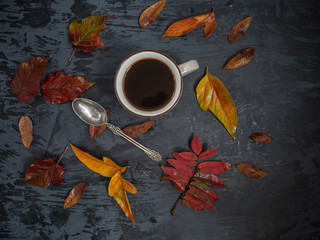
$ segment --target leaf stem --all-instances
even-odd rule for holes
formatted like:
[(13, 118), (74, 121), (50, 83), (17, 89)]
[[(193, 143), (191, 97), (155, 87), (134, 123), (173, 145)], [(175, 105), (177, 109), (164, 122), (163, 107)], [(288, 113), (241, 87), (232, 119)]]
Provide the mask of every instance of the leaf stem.
[(71, 62), (71, 60), (75, 52), (76, 48), (75, 46), (73, 50), (73, 51), (68, 61), (69, 62)]
[(65, 154), (68, 149), (68, 147), (66, 147), (66, 148), (58, 161), (57, 164), (57, 166)]

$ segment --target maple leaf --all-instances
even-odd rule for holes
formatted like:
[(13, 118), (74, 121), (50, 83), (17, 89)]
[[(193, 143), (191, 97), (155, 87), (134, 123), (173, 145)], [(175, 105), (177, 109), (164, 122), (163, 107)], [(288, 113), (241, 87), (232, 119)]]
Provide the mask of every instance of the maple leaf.
[[(161, 177), (162, 180), (170, 180), (172, 183), (181, 194), (178, 200), (172, 209), (170, 214), (174, 215), (175, 210), (181, 201), (187, 206), (198, 211), (204, 211), (205, 209), (216, 210), (214, 202), (218, 200), (217, 194), (207, 185), (214, 185), (218, 187), (225, 187), (224, 182), (216, 176), (216, 174), (223, 173), (231, 167), (230, 163), (219, 161), (209, 161), (199, 162), (200, 158), (205, 159), (210, 157), (217, 153), (218, 149), (209, 149), (201, 153), (203, 147), (199, 138), (196, 134), (191, 142), (191, 147), (194, 153), (190, 152), (176, 153), (173, 154), (177, 159), (167, 159), (167, 163), (171, 163), (172, 167), (161, 165), (163, 172), (167, 174)], [(195, 165), (189, 163), (195, 163)]]
[(224, 126), (234, 140), (235, 136), (237, 127), (237, 114), (235, 105), (229, 93), (223, 84), (218, 78), (214, 76), (209, 73), (207, 67), (207, 73), (200, 81), (196, 88), (196, 95), (198, 103), (203, 112), (209, 109), (213, 113)]
[(217, 24), (215, 16), (214, 9), (213, 9), (211, 13), (204, 14), (197, 16), (192, 17), (173, 23), (166, 31), (161, 37), (161, 38), (166, 37), (172, 37), (185, 35), (194, 29), (202, 26), (206, 26), (204, 28), (205, 38), (209, 37), (217, 26)]
[(68, 148), (66, 148), (64, 152), (58, 161), (59, 162), (56, 162), (51, 158), (43, 160), (35, 158), (35, 163), (34, 163), (27, 167), (25, 173), (25, 181), (33, 185), (38, 186), (44, 188), (51, 184), (59, 185), (61, 182), (62, 175), (64, 174), (64, 169), (59, 163), (66, 152)]
[(11, 87), (14, 93), (18, 95), (17, 97), (19, 102), (27, 102), (39, 93), (39, 87), (41, 78), (42, 79), (44, 71), (48, 63), (47, 62), (48, 57), (35, 57), (28, 62), (24, 62), (20, 64), (19, 69), (15, 71), (15, 76), (11, 83)]
[(109, 195), (115, 199), (124, 212), (127, 217), (131, 220), (134, 225), (136, 225), (129, 202), (127, 196), (126, 191), (131, 192), (129, 193), (137, 194), (137, 190), (136, 189), (132, 184), (121, 177), (121, 173), (119, 170), (111, 179), (109, 184), (108, 191)]
[(89, 51), (103, 47), (104, 43), (100, 41), (98, 33), (106, 27), (104, 23), (107, 17), (107, 16), (94, 15), (82, 19), (80, 24), (77, 19), (69, 25), (69, 40), (75, 47), (69, 59), (69, 63), (70, 62), (76, 49), (83, 51)]
[(53, 104), (63, 104), (70, 100), (74, 100), (74, 99), (79, 97), (83, 92), (95, 84), (96, 83), (85, 80), (84, 77), (76, 76), (71, 74), (63, 75), (60, 71), (54, 74), (50, 74), (47, 78), (47, 80), (42, 82), (41, 86), (43, 93), (44, 98)]

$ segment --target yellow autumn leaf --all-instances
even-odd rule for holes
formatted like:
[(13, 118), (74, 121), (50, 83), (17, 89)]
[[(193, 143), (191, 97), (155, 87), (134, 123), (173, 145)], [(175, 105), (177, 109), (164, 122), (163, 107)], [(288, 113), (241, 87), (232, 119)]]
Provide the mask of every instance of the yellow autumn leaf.
[(234, 103), (229, 93), (223, 84), (218, 78), (214, 76), (209, 73), (207, 67), (207, 72), (205, 76), (201, 80), (198, 85), (196, 89), (196, 94), (198, 103), (203, 112), (208, 109), (218, 118), (218, 120), (222, 123), (234, 140), (235, 138), (236, 131), (237, 125), (237, 117), (236, 108)]
[(78, 159), (90, 169), (95, 172), (101, 174), (101, 175), (106, 177), (110, 177), (115, 176), (113, 175), (119, 171), (121, 172), (121, 173), (125, 171), (126, 167), (121, 167), (116, 164), (110, 159), (106, 157), (103, 157), (103, 161), (100, 160), (85, 152), (74, 146), (69, 142), (75, 155), (76, 155)]
[(136, 225), (127, 196), (126, 191), (126, 190), (134, 194), (138, 193), (137, 192), (136, 188), (129, 182), (122, 178), (121, 176), (121, 172), (119, 171), (115, 173), (115, 174), (111, 179), (108, 187), (108, 191), (109, 195), (115, 199), (124, 212), (127, 217), (131, 220), (134, 225)]

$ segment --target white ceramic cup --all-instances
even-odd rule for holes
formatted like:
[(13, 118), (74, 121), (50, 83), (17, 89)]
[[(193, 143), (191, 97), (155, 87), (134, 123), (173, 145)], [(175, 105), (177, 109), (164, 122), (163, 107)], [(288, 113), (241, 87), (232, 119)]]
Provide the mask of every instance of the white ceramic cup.
[[(177, 65), (174, 60), (165, 54), (161, 52), (152, 50), (144, 50), (142, 51), (136, 52), (128, 56), (120, 65), (117, 70), (115, 77), (114, 83), (115, 93), (118, 100), (123, 107), (129, 112), (134, 115), (141, 117), (150, 118), (160, 116), (168, 112), (173, 109), (178, 102), (181, 96), (183, 88), (183, 82), (182, 77), (198, 69), (199, 67), (198, 62), (194, 60), (189, 61), (180, 65)], [(145, 59), (154, 59), (159, 61), (165, 64), (171, 71), (173, 75), (175, 83), (174, 91), (172, 96), (168, 103), (162, 107), (158, 109), (154, 110), (143, 110), (132, 105), (128, 100), (125, 95), (124, 88), (124, 83), (126, 75), (128, 71), (135, 63)]]

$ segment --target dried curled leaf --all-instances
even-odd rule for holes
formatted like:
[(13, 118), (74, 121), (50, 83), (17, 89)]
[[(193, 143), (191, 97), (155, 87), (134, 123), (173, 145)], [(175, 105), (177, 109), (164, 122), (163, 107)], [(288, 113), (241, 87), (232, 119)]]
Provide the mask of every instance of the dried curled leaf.
[(257, 132), (253, 132), (255, 133), (252, 133), (249, 137), (253, 140), (258, 143), (269, 143), (271, 142), (271, 138), (267, 135), (263, 133)]
[(28, 148), (29, 148), (32, 142), (33, 138), (33, 125), (31, 120), (28, 116), (24, 116), (20, 118), (19, 123), (19, 129), (21, 136), (21, 140), (25, 147)]
[(214, 76), (209, 73), (207, 67), (207, 73), (200, 81), (196, 89), (196, 94), (198, 103), (202, 111), (209, 109), (218, 119), (225, 127), (234, 140), (235, 136), (237, 127), (237, 115), (236, 108), (232, 99), (229, 93), (223, 84), (218, 78)]
[(240, 163), (238, 163), (235, 165), (238, 170), (242, 173), (251, 178), (263, 178), (267, 176), (267, 172), (263, 170), (259, 169), (248, 163), (244, 162)]
[(135, 138), (141, 135), (147, 131), (153, 126), (154, 122), (155, 121), (147, 121), (141, 124), (129, 126), (121, 130), (124, 132), (124, 133), (132, 138)]
[(80, 183), (73, 188), (66, 199), (65, 198), (64, 209), (65, 209), (69, 208), (78, 203), (82, 196), (87, 186), (87, 183), (83, 182), (81, 183)]
[[(107, 129), (107, 125), (103, 124), (104, 125), (95, 126), (97, 125), (90, 125), (89, 128), (89, 133), (90, 137), (94, 138), (95, 139), (103, 132)], [(107, 117), (107, 121), (108, 119), (108, 115), (110, 111), (109, 109), (106, 109)]]
[(28, 62), (24, 62), (20, 64), (19, 69), (15, 71), (15, 77), (11, 83), (11, 87), (14, 93), (18, 95), (17, 97), (19, 102), (27, 102), (39, 93), (39, 87), (41, 78), (42, 79), (44, 71), (48, 63), (47, 64), (48, 57), (35, 57)]
[(95, 84), (94, 82), (87, 81), (84, 77), (76, 76), (71, 74), (63, 75), (60, 71), (54, 74), (50, 74), (47, 78), (47, 80), (42, 82), (41, 86), (43, 93), (43, 97), (53, 104), (63, 104), (70, 100), (74, 100), (74, 99), (79, 97), (83, 92)]
[(121, 167), (116, 164), (110, 159), (106, 157), (103, 157), (103, 161), (100, 160), (85, 152), (74, 146), (69, 142), (75, 155), (76, 155), (78, 159), (90, 169), (95, 172), (100, 174), (103, 176), (108, 177), (112, 177), (116, 172), (120, 171), (121, 173), (125, 171), (126, 167)]
[(111, 179), (109, 184), (108, 191), (109, 195), (115, 199), (124, 212), (127, 217), (131, 220), (134, 225), (136, 225), (127, 196), (126, 191), (131, 192), (129, 193), (137, 194), (137, 190), (136, 189), (132, 184), (121, 177), (121, 172), (119, 171), (114, 174), (114, 175)]
[(143, 11), (139, 18), (139, 24), (141, 28), (147, 28), (153, 24), (158, 16), (165, 6), (166, 2), (166, 0), (161, 0), (152, 5)]
[(197, 16), (192, 17), (179, 21), (176, 22), (171, 25), (161, 37), (161, 38), (166, 37), (173, 37), (185, 35), (194, 29), (202, 26), (206, 26), (204, 28), (205, 38), (209, 37), (217, 26), (217, 24), (215, 16), (214, 9), (213, 9), (211, 13), (204, 14)]
[(251, 23), (252, 17), (250, 16), (241, 21), (231, 28), (231, 29), (228, 34), (228, 40), (229, 42), (233, 42), (237, 41), (244, 36), (245, 33), (249, 27)]
[(247, 48), (239, 53), (227, 62), (227, 64), (221, 69), (226, 70), (235, 69), (243, 66), (248, 64), (252, 59), (254, 55), (254, 48)]

